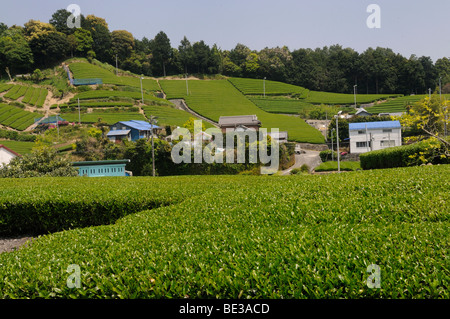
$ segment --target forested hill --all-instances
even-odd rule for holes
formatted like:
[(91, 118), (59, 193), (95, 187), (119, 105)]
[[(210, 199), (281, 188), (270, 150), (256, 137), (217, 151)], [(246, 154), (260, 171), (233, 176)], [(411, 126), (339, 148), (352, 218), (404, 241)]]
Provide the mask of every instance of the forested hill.
[(357, 84), (358, 94), (380, 93), (423, 94), (436, 88), (441, 76), (444, 92), (450, 91), (450, 60), (445, 57), (433, 62), (430, 57), (422, 56), (405, 57), (387, 48), (369, 48), (362, 53), (337, 45), (314, 49), (298, 49), (291, 51), (288, 47), (266, 48), (259, 51), (253, 50), (243, 44), (238, 44), (231, 50), (221, 50), (217, 44), (210, 46), (203, 41), (192, 43), (185, 37), (178, 45), (171, 43), (167, 35), (161, 31), (154, 36), (156, 30), (148, 30), (149, 38), (136, 39), (131, 33), (125, 30), (110, 30), (105, 19), (93, 15), (81, 16), (81, 28), (68, 28), (67, 19), (71, 14), (64, 9), (56, 11), (47, 22), (43, 22), (31, 20), (22, 26), (8, 26), (0, 22), (0, 77), (7, 78), (8, 71), (12, 75), (31, 72), (38, 68), (50, 67), (68, 57), (77, 56), (97, 59), (114, 65), (118, 64), (119, 68), (148, 76), (157, 76), (183, 74), (220, 74), (236, 77), (264, 78), (302, 86), (311, 90), (341, 93), (353, 93), (353, 86)]

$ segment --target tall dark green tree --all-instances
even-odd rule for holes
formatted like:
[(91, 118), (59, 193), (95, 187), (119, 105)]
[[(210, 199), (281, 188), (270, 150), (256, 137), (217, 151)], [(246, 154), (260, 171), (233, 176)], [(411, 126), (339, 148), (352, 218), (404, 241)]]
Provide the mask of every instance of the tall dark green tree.
[(202, 40), (203, 41), (195, 42), (192, 47), (192, 48), (194, 56), (194, 61), (196, 68), (196, 72), (199, 73), (206, 73), (209, 61), (210, 55), (210, 49), (208, 45)]
[(161, 75), (166, 76), (166, 66), (172, 56), (172, 48), (168, 36), (161, 30), (155, 37), (152, 42), (152, 52), (153, 56), (152, 61), (153, 66), (155, 75)]
[(93, 15), (88, 15), (85, 20), (84, 29), (90, 31), (93, 41), (92, 47), (96, 54), (98, 59), (105, 62), (113, 62), (111, 59), (111, 34), (109, 30), (108, 24), (106, 23), (105, 19), (97, 17)]
[(182, 39), (178, 48), (180, 59), (180, 61), (183, 65), (185, 74), (186, 73), (188, 73), (191, 67), (194, 63), (194, 52), (191, 44), (189, 40), (188, 40), (185, 35), (183, 39)]
[(65, 9), (60, 9), (53, 13), (52, 17), (49, 21), (49, 23), (55, 27), (58, 32), (61, 32), (67, 35), (72, 34), (76, 31), (76, 28), (69, 28), (67, 24), (67, 21), (69, 17), (70, 17), (72, 13), (71, 13)]

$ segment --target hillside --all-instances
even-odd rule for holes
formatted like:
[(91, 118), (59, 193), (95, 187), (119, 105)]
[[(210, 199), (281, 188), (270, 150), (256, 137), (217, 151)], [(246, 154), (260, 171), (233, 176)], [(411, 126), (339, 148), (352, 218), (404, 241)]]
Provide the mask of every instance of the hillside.
[(187, 95), (186, 88), (186, 81), (174, 80), (160, 80), (160, 85), (166, 94), (168, 99), (184, 99), (189, 107), (196, 112), (216, 122), (219, 121), (220, 116), (247, 115), (257, 115), (264, 128), (277, 128), (281, 131), (288, 131), (290, 140), (300, 142), (305, 142), (318, 144), (324, 143), (324, 139), (321, 133), (307, 124), (304, 120), (294, 117), (273, 114), (266, 112), (259, 108), (241, 93), (227, 80), (210, 80), (206, 81), (196, 80), (192, 80), (188, 81), (189, 95)]
[[(3, 104), (4, 116), (0, 118), (0, 125), (23, 131), (33, 124), (35, 118), (41, 117), (45, 114), (52, 115), (59, 113), (65, 119), (71, 122), (79, 122), (78, 106), (80, 106), (82, 123), (96, 123), (99, 119), (111, 125), (116, 121), (134, 119), (145, 120), (150, 114), (158, 116), (158, 125), (180, 126), (193, 115), (183, 110), (177, 109), (169, 100), (174, 99), (184, 99), (190, 109), (200, 115), (213, 121), (218, 122), (220, 116), (256, 114), (265, 128), (277, 128), (288, 131), (290, 140), (318, 144), (325, 142), (321, 133), (298, 117), (287, 116), (281, 114), (305, 114), (305, 110), (312, 111), (320, 104), (334, 105), (342, 107), (354, 104), (354, 95), (312, 91), (298, 86), (270, 80), (235, 78), (212, 80), (203, 80), (159, 79), (147, 77), (142, 78), (142, 95), (140, 76), (120, 70), (118, 76), (114, 67), (96, 60), (92, 64), (83, 59), (68, 59), (63, 65), (67, 65), (72, 78), (82, 80), (96, 78), (101, 79), (103, 84), (90, 87), (68, 88), (69, 92), (61, 100), (54, 96), (55, 88), (46, 84), (47, 89), (25, 82), (21, 84), (16, 83), (0, 84), (0, 94), (6, 103), (18, 102), (24, 105), (25, 110), (20, 113), (16, 106)], [(357, 94), (357, 104), (370, 103), (376, 104), (369, 111), (376, 112), (403, 111), (405, 101), (415, 101), (420, 97), (397, 97), (400, 95), (369, 95)], [(377, 105), (377, 101), (387, 101)], [(64, 75), (65, 69), (59, 67)], [(335, 110), (330, 110), (330, 117)]]

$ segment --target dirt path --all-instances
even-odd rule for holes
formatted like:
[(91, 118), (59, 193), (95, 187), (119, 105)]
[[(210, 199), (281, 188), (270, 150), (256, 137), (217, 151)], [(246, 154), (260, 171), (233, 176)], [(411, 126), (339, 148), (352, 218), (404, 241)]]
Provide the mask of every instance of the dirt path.
[(172, 102), (178, 109), (183, 110), (189, 113), (190, 113), (196, 117), (200, 118), (200, 119), (205, 121), (211, 124), (215, 127), (218, 127), (218, 123), (215, 122), (195, 112), (188, 107), (183, 99), (173, 99), (168, 101)]
[(6, 238), (0, 237), (0, 254), (6, 252), (11, 252), (16, 250), (20, 247), (26, 244), (30, 244), (32, 240), (35, 237), (27, 236), (20, 236), (18, 237)]
[(304, 153), (295, 155), (295, 164), (291, 167), (281, 172), (280, 175), (290, 175), (291, 170), (295, 168), (299, 168), (303, 165), (305, 164), (309, 166), (310, 170), (310, 172), (316, 167), (320, 165), (321, 161), (319, 154), (320, 153), (319, 151), (303, 150)]

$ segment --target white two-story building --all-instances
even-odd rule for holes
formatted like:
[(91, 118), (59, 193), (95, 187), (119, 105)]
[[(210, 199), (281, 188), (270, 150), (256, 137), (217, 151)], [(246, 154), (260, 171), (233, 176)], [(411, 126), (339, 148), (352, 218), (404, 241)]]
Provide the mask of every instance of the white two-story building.
[(401, 125), (399, 121), (381, 121), (379, 122), (351, 123), (349, 125), (350, 149), (350, 153), (362, 153), (402, 145)]

